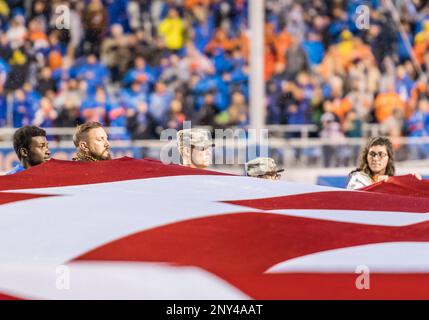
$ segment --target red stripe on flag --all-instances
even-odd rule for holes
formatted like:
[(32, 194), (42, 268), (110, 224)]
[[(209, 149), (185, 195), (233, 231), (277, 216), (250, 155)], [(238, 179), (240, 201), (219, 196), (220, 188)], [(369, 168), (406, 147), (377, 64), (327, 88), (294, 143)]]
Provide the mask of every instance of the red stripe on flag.
[(400, 299), (429, 299), (429, 274), (382, 274), (370, 273), (369, 289), (357, 289), (356, 284), (356, 280), (360, 274), (347, 274), (325, 273), (321, 274), (313, 273), (292, 273), (290, 274), (233, 275), (225, 274), (220, 276), (233, 285), (255, 299), (269, 299), (273, 300), (296, 299), (315, 299), (319, 300), (342, 299), (357, 299), (361, 300), (378, 299), (391, 299), (395, 300)]
[[(262, 213), (248, 213), (223, 215), (184, 221), (145, 231), (117, 240), (93, 250), (77, 258), (77, 260), (134, 261), (161, 262), (184, 265), (198, 266), (221, 277), (252, 297), (263, 299), (300, 297), (316, 289), (315, 297), (323, 297), (325, 289), (314, 285), (307, 287), (303, 284), (303, 292), (283, 294), (287, 288), (292, 289), (297, 284), (289, 281), (290, 277), (267, 276), (263, 274), (267, 269), (283, 261), (322, 251), (374, 243), (402, 241), (429, 241), (429, 222), (403, 227), (389, 227), (326, 221)], [(393, 283), (396, 278), (391, 277), (377, 294), (387, 296), (398, 295), (402, 288)], [(357, 293), (352, 297), (359, 298), (358, 290), (340, 292), (331, 294), (337, 298), (348, 298), (351, 291)], [(420, 284), (413, 280), (407, 285), (413, 285), (415, 290), (420, 290)], [(277, 279), (264, 284), (259, 283), (267, 279)], [(429, 299), (429, 291), (424, 291), (425, 297)], [(328, 281), (329, 276), (318, 276)], [(396, 286), (396, 292), (388, 292)], [(258, 291), (260, 287), (265, 287), (262, 291)]]
[(20, 201), (33, 199), (40, 198), (51, 197), (55, 195), (44, 195), (36, 194), (18, 193), (4, 192), (0, 192), (0, 205), (3, 204), (11, 203)]
[(320, 209), (325, 210), (352, 210), (375, 211), (383, 212), (385, 211), (402, 212), (425, 213), (429, 212), (429, 198), (417, 198), (395, 195), (389, 195), (389, 199), (386, 199), (386, 195), (374, 192), (360, 192), (338, 191), (328, 191), (324, 192), (317, 192), (286, 196), (258, 199), (230, 201), (223, 201), (226, 203), (238, 205), (263, 210), (301, 209), (314, 210)]
[(125, 157), (109, 161), (89, 162), (65, 161), (52, 159), (45, 163), (13, 175), (0, 176), (0, 190), (11, 190), (37, 188), (57, 187), (110, 182), (139, 179), (186, 175), (229, 175), (222, 173), (192, 168), (176, 165), (166, 165), (159, 161), (148, 159), (141, 160)]
[(22, 300), (24, 299), (20, 298), (13, 296), (2, 293), (0, 293), (0, 300)]
[(413, 175), (406, 175), (404, 176), (390, 177), (387, 183), (385, 182), (380, 182), (363, 188), (360, 190), (383, 193), (391, 195), (397, 195), (417, 197), (429, 198), (429, 180), (419, 180)]

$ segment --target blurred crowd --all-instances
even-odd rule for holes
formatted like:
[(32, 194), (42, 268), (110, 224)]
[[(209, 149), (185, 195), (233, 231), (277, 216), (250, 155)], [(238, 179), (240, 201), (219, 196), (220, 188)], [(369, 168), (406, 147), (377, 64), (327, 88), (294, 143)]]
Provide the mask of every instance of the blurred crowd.
[[(71, 127), (86, 121), (97, 121), (107, 126), (125, 127), (127, 134), (119, 138), (142, 139), (157, 138), (163, 128), (181, 129), (183, 120), (191, 120), (194, 125), (206, 125), (220, 127), (248, 125), (249, 75), (249, 55), (248, 0), (90, 0), (82, 1), (0, 0), (0, 125), (18, 127), (29, 124), (45, 127)], [(313, 135), (327, 138), (362, 137), (362, 123), (380, 124), (382, 133), (390, 137), (401, 136), (421, 137), (429, 135), (429, 91), (427, 79), (429, 68), (429, 4), (422, 0), (335, 0), (321, 1), (266, 0), (265, 49), (265, 65), (267, 124), (317, 124), (320, 130)], [(368, 6), (369, 24), (362, 27), (358, 22), (360, 5)], [(429, 150), (421, 147), (412, 150), (416, 157), (429, 155)], [(394, 4), (399, 16), (389, 8), (390, 2)]]
[[(421, 137), (429, 135), (429, 89), (427, 81), (429, 74), (429, 3), (420, 0), (316, 1), (296, 1), (290, 4), (286, 1), (267, 1), (265, 74), (268, 94), (268, 122), (282, 124), (318, 124), (319, 130), (315, 135), (323, 138), (334, 139), (339, 142), (346, 137), (363, 137), (363, 123), (378, 124), (380, 134), (392, 137), (408, 136)], [(423, 144), (409, 147), (410, 158), (429, 157), (429, 147)], [(331, 147), (331, 152), (325, 150), (324, 154), (345, 153), (336, 155), (339, 159), (351, 157), (351, 149)], [(393, 145), (397, 150), (400, 145)]]
[(248, 116), (247, 111), (248, 92), (247, 1), (173, 1), (92, 0), (86, 1), (0, 1), (0, 20), (1, 24), (0, 43), (0, 126), (11, 125), (15, 127), (31, 124), (43, 127), (71, 127), (86, 121), (98, 121), (104, 125), (125, 127), (127, 132), (122, 138), (140, 139), (157, 138), (163, 128), (181, 129), (184, 120), (191, 120), (194, 125), (246, 125)]

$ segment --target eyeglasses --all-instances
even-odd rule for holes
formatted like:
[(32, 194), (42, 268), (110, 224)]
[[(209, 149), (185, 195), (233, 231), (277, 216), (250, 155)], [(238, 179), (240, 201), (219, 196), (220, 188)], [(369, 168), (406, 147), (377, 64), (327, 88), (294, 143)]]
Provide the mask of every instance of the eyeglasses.
[(377, 156), (381, 159), (385, 158), (387, 155), (387, 153), (381, 151), (379, 152), (370, 151), (368, 155), (372, 158), (375, 158)]

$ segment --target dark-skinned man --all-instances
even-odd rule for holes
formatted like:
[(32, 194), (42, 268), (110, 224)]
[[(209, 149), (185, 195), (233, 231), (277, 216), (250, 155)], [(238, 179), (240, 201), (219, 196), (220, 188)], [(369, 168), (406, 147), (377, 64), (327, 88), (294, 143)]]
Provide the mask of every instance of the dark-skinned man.
[(10, 171), (5, 174), (14, 174), (38, 165), (50, 159), (50, 153), (45, 130), (35, 126), (25, 126), (15, 131), (13, 138), (13, 146), (20, 163)]

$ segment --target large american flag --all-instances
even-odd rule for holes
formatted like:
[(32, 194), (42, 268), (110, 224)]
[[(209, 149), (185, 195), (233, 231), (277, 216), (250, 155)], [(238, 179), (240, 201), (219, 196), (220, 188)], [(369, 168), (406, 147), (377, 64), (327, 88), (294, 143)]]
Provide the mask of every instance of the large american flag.
[[(376, 184), (363, 191), (352, 191), (281, 181), (270, 181), (164, 164), (148, 159), (121, 158), (116, 160), (88, 163), (51, 160), (44, 164), (14, 175), (0, 177), (0, 298), (5, 299), (409, 299), (429, 299), (429, 183), (410, 176), (396, 177), (389, 182)], [(356, 286), (358, 266), (365, 266), (369, 272), (370, 286), (363, 289)], [(58, 287), (58, 279), (66, 268), (69, 281), (67, 287)]]

